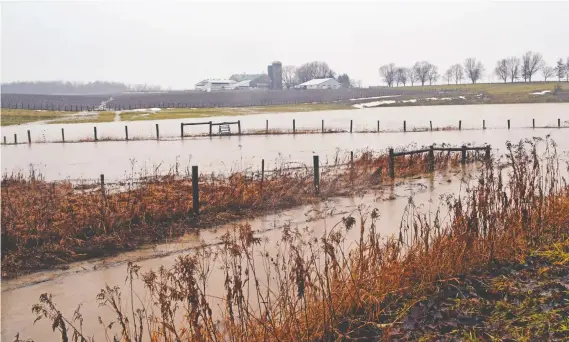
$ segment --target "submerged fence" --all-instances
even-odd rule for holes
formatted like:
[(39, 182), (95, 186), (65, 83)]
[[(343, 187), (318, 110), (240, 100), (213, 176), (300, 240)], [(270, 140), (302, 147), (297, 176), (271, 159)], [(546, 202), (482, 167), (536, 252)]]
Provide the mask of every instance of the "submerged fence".
[[(354, 120), (350, 120), (345, 130), (337, 127), (331, 128), (326, 128), (324, 119), (321, 120), (321, 127), (297, 130), (296, 119), (293, 119), (291, 123), (291, 129), (269, 129), (269, 120), (265, 120), (265, 129), (255, 129), (244, 131), (240, 120), (229, 122), (215, 122), (211, 121), (183, 123), (180, 124), (180, 138), (189, 137), (240, 135), (271, 135), (294, 134), (308, 134), (351, 133), (382, 133), (403, 132), (403, 133), (463, 130), (462, 120), (459, 120), (457, 126), (446, 126), (433, 128), (433, 122), (429, 121), (429, 127), (418, 127), (409, 130), (406, 119), (402, 122), (401, 130), (380, 130), (380, 120), (377, 120), (376, 129), (354, 130)], [(36, 141), (36, 143), (61, 143), (84, 142), (113, 141), (146, 140), (161, 140), (159, 124), (155, 124), (155, 137), (135, 137), (129, 136), (129, 130), (127, 125), (125, 125), (124, 134), (124, 138), (115, 138), (113, 137), (101, 139), (98, 133), (97, 126), (93, 126), (93, 136), (73, 141), (65, 140), (65, 129), (61, 127), (61, 139), (56, 141)], [(31, 130), (27, 130), (27, 142), (23, 141), (18, 142), (18, 134), (14, 133), (12, 142), (8, 141), (7, 136), (3, 136), (2, 145), (33, 144)], [(190, 135), (185, 134), (184, 126), (199, 126), (208, 126), (208, 132)], [(525, 128), (569, 128), (569, 120), (567, 126), (562, 126), (562, 121), (558, 117), (556, 126), (536, 126), (536, 120), (532, 118), (532, 125)], [(486, 120), (482, 120), (480, 128), (470, 128), (467, 130), (487, 129)], [(511, 121), (509, 118), (506, 123), (508, 131), (511, 128)], [(174, 135), (163, 137), (167, 140), (171, 140), (176, 137)], [(237, 131), (231, 131), (231, 125), (237, 126)], [(214, 126), (220, 127), (217, 133), (212, 130)]]
[[(460, 163), (463, 165), (467, 163), (467, 151), (485, 151), (484, 160), (490, 162), (491, 154), (491, 146), (475, 147), (462, 145), (461, 147), (439, 147), (431, 146), (425, 149), (402, 151), (395, 152), (393, 148), (388, 149), (389, 167), (389, 175), (392, 180), (396, 177), (396, 166), (398, 157), (409, 156), (428, 153), (428, 166), (426, 170), (431, 173), (435, 171), (435, 152), (461, 152)], [(333, 165), (321, 165), (319, 156), (314, 154), (313, 159), (312, 172), (310, 172), (310, 167), (306, 166), (276, 169), (273, 171), (265, 171), (265, 159), (261, 160), (260, 171), (255, 173), (260, 181), (260, 189), (262, 193), (266, 173), (298, 170), (302, 170), (307, 173), (312, 173), (313, 180), (314, 192), (316, 195), (320, 195), (320, 190), (321, 168), (328, 167), (338, 167), (347, 166), (352, 172), (356, 164), (354, 161), (354, 152), (351, 151), (348, 159), (343, 162), (338, 163), (338, 159)], [(197, 165), (192, 165), (191, 170), (192, 198), (192, 210), (194, 215), (199, 215), (200, 211), (200, 178), (199, 169)], [(107, 191), (105, 185), (105, 176), (101, 173), (99, 183), (102, 199), (104, 204)], [(378, 171), (382, 171), (380, 166), (374, 174)], [(208, 177), (205, 175), (201, 175), (201, 177)]]

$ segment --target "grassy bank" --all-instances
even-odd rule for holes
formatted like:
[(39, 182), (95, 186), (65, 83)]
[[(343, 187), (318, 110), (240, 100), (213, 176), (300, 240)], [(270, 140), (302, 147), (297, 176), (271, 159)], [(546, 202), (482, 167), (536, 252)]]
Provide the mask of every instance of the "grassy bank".
[(64, 117), (69, 114), (65, 112), (53, 111), (25, 110), (26, 109), (6, 109), (2, 108), (0, 111), (0, 122), (1, 126), (5, 126), (14, 125), (24, 124), (32, 122), (49, 120), (53, 120)]
[[(178, 236), (192, 229), (215, 226), (237, 219), (254, 217), (261, 214), (299, 205), (317, 202), (327, 197), (345, 195), (367, 186), (372, 187), (383, 182), (390, 182), (388, 174), (388, 155), (364, 151), (356, 154), (353, 168), (346, 168), (345, 164), (350, 158), (349, 154), (338, 155), (326, 166), (322, 166), (319, 195), (314, 190), (312, 168), (305, 167), (294, 169), (278, 168), (265, 173), (263, 180), (258, 173), (248, 174), (237, 172), (228, 177), (211, 175), (200, 175), (200, 215), (193, 214), (192, 184), (189, 170), (184, 171), (172, 170), (171, 175), (138, 180), (136, 185), (131, 180), (117, 185), (119, 192), (110, 188), (103, 192), (98, 184), (82, 184), (80, 190), (67, 183), (51, 183), (18, 175), (5, 175), (2, 181), (1, 223), (2, 233), (2, 276), (11, 276), (30, 271), (57, 266), (68, 262), (109, 255), (119, 251), (132, 249), (142, 244)], [(397, 158), (397, 177), (421, 174), (427, 170), (427, 154)], [(458, 165), (459, 154), (440, 153), (435, 154), (435, 168), (442, 169)], [(480, 154), (468, 154), (469, 161), (479, 160), (484, 156)]]
[[(304, 233), (301, 228), (285, 228), (277, 250), (264, 250), (261, 241), (247, 224), (239, 226), (224, 236), (219, 246), (202, 249), (180, 257), (174, 266), (144, 273), (135, 265), (129, 265), (126, 291), (134, 301), (131, 282), (142, 281), (154, 305), (146, 307), (136, 304), (129, 315), (120, 304), (120, 289), (107, 286), (97, 295), (98, 305), (110, 308), (116, 315), (112, 326), (102, 325), (105, 335), (126, 341), (287, 341), (378, 340), (423, 341), (456, 340), (464, 341), (533, 340), (566, 341), (569, 337), (569, 285), (566, 280), (569, 273), (569, 187), (559, 174), (559, 161), (554, 144), (546, 142), (545, 153), (538, 153), (534, 142), (508, 145), (505, 160), (509, 165), (507, 170), (488, 162), (472, 186), (458, 196), (447, 195), (440, 204), (448, 210), (428, 214), (411, 200), (396, 237), (383, 236), (377, 222), (380, 213), (370, 208), (360, 208), (352, 215), (346, 215), (338, 225), (329, 227), (319, 239)], [(43, 294), (34, 310), (39, 319), (49, 318), (64, 337), (80, 332), (82, 320), (67, 321), (48, 294)], [(207, 281), (213, 259), (220, 260), (225, 278), (225, 293), (208, 293)], [(222, 317), (213, 317), (212, 310), (214, 297), (222, 301)], [(354, 229), (359, 232), (357, 243), (347, 241), (347, 233)], [(174, 318), (185, 317), (181, 322)]]

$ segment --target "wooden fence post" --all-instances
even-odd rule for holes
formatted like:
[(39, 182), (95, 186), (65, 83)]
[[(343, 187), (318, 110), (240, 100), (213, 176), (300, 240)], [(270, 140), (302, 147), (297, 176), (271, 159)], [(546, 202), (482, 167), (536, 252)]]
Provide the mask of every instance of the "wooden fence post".
[(507, 120), (508, 129), (510, 129), (510, 119)]
[(319, 157), (318, 155), (314, 155), (313, 158), (314, 178), (314, 183), (316, 194), (319, 194), (319, 183), (320, 179), (319, 170)]
[(353, 124), (353, 120), (350, 120), (350, 133), (352, 133)]
[(160, 139), (159, 128), (159, 124), (157, 124), (155, 125), (156, 129), (156, 139), (158, 140)]
[(241, 124), (239, 119), (237, 123), (238, 123), (238, 134), (241, 135)]
[(432, 144), (430, 147), (428, 156), (429, 160), (429, 171), (432, 172), (434, 171), (434, 161), (435, 163), (434, 156), (434, 147)]
[(535, 128), (535, 119), (532, 119), (532, 128), (536, 129)]
[(467, 148), (464, 144), (462, 147), (461, 156), (462, 154), (461, 159), (461, 164), (465, 164), (466, 163), (467, 149)]
[(406, 122), (404, 119), (403, 124), (403, 131), (406, 132)]
[(94, 140), (97, 141), (98, 141), (97, 132), (97, 127), (94, 127)]
[(354, 163), (354, 155), (353, 151), (350, 151), (350, 165), (353, 169)]
[(195, 215), (199, 215), (199, 181), (198, 166), (192, 166), (192, 191), (193, 207), (193, 211)]
[(459, 120), (459, 131), (461, 131), (461, 120)]
[(64, 128), (61, 128), (61, 133), (62, 141), (64, 144), (65, 140)]
[(293, 122), (293, 134), (295, 134), (295, 130), (296, 132), (295, 127), (295, 120), (294, 118), (292, 124)]
[(28, 144), (31, 144), (32, 143), (31, 138), (31, 134), (30, 130), (27, 130)]
[(125, 125), (125, 138), (127, 142), (129, 140), (128, 131), (128, 127), (129, 126)]
[(483, 130), (485, 130), (486, 129), (485, 120), (483, 120)]
[(105, 179), (104, 174), (101, 174), (100, 177), (100, 181), (101, 191), (103, 203), (104, 203), (106, 199), (105, 190)]
[(209, 121), (209, 135), (211, 138), (212, 134), (212, 130), (213, 124), (212, 126), (212, 121)]
[(486, 161), (489, 161), (490, 160), (491, 152), (491, 145), (487, 145), (486, 147), (485, 156)]
[(17, 135), (15, 132), (14, 137), (14, 144), (17, 144)]
[(430, 121), (430, 129), (431, 133), (433, 130), (432, 125), (432, 121)]
[(394, 179), (395, 175), (395, 159), (394, 152), (393, 148), (390, 148), (389, 151), (389, 173), (391, 178)]

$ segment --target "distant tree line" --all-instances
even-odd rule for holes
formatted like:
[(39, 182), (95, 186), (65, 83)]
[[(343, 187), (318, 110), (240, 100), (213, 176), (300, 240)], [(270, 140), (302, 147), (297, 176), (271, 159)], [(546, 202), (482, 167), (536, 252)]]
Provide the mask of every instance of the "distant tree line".
[[(498, 60), (493, 71), (496, 76), (503, 82), (517, 82), (523, 80), (523, 82), (531, 82), (533, 77), (540, 72), (545, 81), (555, 76), (560, 81), (564, 79), (569, 82), (569, 56), (565, 61), (561, 57), (554, 67), (547, 65), (540, 53), (529, 51), (519, 58), (514, 56), (505, 58)], [(436, 66), (427, 61), (419, 61), (410, 67), (400, 67), (393, 63), (384, 65), (379, 68), (379, 74), (388, 87), (399, 86), (413, 85), (417, 83), (421, 85), (430, 84), (436, 84), (441, 76)], [(477, 83), (482, 78), (485, 68), (482, 62), (471, 57), (464, 60), (462, 64), (455, 64), (451, 66), (443, 73), (442, 78), (443, 82), (447, 84), (460, 84), (464, 79), (473, 84)]]
[(344, 73), (342, 74), (338, 74), (332, 70), (326, 62), (320, 61), (312, 61), (297, 67), (292, 65), (283, 66), (283, 82), (287, 89), (294, 88), (295, 86), (314, 79), (333, 78), (337, 80), (344, 88), (361, 87), (361, 82), (351, 79), (348, 74)]
[(6, 83), (1, 85), (1, 92), (5, 94), (9, 93), (18, 94), (62, 95), (85, 95), (108, 94), (112, 94), (128, 92), (152, 92), (161, 91), (161, 86), (141, 85), (128, 85), (118, 82), (112, 82), (98, 81), (86, 83), (74, 82), (52, 81), (40, 81), (36, 82), (16, 82)]

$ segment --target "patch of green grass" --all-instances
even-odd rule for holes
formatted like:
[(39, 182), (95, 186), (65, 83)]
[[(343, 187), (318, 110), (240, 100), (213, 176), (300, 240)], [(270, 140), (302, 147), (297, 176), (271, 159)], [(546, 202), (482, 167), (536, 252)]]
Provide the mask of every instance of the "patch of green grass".
[(0, 114), (0, 122), (1, 126), (17, 125), (22, 124), (39, 121), (56, 119), (68, 115), (66, 112), (54, 111), (43, 111), (20, 109), (1, 109)]
[(93, 123), (106, 122), (110, 122), (114, 121), (115, 113), (108, 111), (102, 112), (95, 112), (91, 115), (77, 116), (73, 116), (73, 114), (68, 114), (62, 117), (57, 119), (58, 120), (49, 121), (48, 124), (61, 124), (84, 123)]
[(121, 120), (126, 121), (161, 120), (167, 119), (194, 118), (222, 116), (235, 116), (252, 114), (275, 113), (302, 112), (330, 110), (353, 109), (347, 104), (332, 103), (334, 104), (307, 104), (248, 107), (235, 108), (231, 107), (209, 108), (174, 108), (166, 109), (156, 112), (121, 112)]
[(452, 90), (462, 90), (473, 93), (480, 92), (486, 93), (490, 95), (517, 94), (523, 94), (528, 95), (532, 92), (547, 90), (553, 91), (556, 85), (559, 84), (562, 90), (569, 90), (569, 83), (563, 82), (552, 81), (550, 82), (534, 82), (528, 83), (524, 82), (508, 83), (489, 83), (467, 84), (432, 85), (424, 86), (419, 86), (405, 87), (405, 89), (430, 90), (443, 90), (447, 89)]

